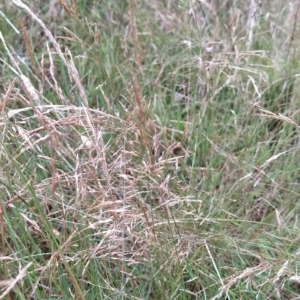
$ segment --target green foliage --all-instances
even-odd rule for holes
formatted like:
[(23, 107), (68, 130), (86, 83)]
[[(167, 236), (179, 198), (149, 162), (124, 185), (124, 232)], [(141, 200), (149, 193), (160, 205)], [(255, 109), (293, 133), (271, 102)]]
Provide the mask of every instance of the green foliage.
[[(293, 7), (297, 2), (268, 1), (259, 6), (252, 1), (216, 1), (191, 3), (187, 1), (83, 1), (27, 3), (32, 15), (14, 5), (0, 5), (0, 28), (3, 38), (0, 42), (1, 92), (0, 179), (0, 297), (7, 292), (7, 299), (286, 299), (294, 299), (299, 293), (299, 228), (298, 97), (298, 14)], [(39, 18), (54, 35), (53, 42), (35, 19)], [(11, 24), (20, 30), (18, 35)], [(31, 82), (29, 86), (23, 76)]]

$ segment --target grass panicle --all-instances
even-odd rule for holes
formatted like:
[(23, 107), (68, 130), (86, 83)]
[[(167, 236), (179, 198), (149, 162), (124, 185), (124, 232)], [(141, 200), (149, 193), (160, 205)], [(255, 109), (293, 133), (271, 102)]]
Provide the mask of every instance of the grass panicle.
[(0, 230), (0, 299), (263, 299), (297, 299), (300, 289), (298, 272), (299, 260), (299, 114), (299, 0), (283, 1), (230, 0), (220, 1), (136, 1), (37, 1), (10, 0), (0, 4)]

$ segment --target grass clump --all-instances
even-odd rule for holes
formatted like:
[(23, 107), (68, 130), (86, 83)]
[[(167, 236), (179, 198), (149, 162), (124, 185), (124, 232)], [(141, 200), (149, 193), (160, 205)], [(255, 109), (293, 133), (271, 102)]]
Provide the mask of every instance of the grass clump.
[(230, 0), (221, 2), (142, 1), (51, 1), (46, 5), (41, 1), (13, 0), (0, 5), (1, 127), (0, 160), (0, 299), (296, 299), (299, 293), (298, 258), (299, 254), (298, 119), (298, 2), (267, 1), (260, 5), (253, 1)]

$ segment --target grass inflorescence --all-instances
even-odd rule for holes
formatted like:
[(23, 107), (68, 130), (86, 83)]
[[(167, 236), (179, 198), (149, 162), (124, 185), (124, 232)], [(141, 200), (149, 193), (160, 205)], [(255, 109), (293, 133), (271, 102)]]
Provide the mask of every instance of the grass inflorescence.
[(241, 0), (211, 1), (121, 1), (41, 1), (6, 0), (0, 7), (0, 125), (0, 299), (283, 299), (296, 299), (299, 294), (299, 191), (299, 81), (299, 2)]

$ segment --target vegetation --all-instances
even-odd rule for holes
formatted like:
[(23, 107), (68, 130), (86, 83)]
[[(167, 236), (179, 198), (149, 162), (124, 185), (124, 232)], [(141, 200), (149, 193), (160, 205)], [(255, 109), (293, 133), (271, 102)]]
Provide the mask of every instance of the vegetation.
[(6, 0), (0, 6), (0, 125), (0, 299), (263, 299), (298, 299), (300, 288), (299, 266), (300, 206), (299, 166), (299, 36), (300, 2), (240, 0), (208, 1), (156, 0), (144, 1), (130, 0), (100, 1), (94, 0), (44, 1)]

